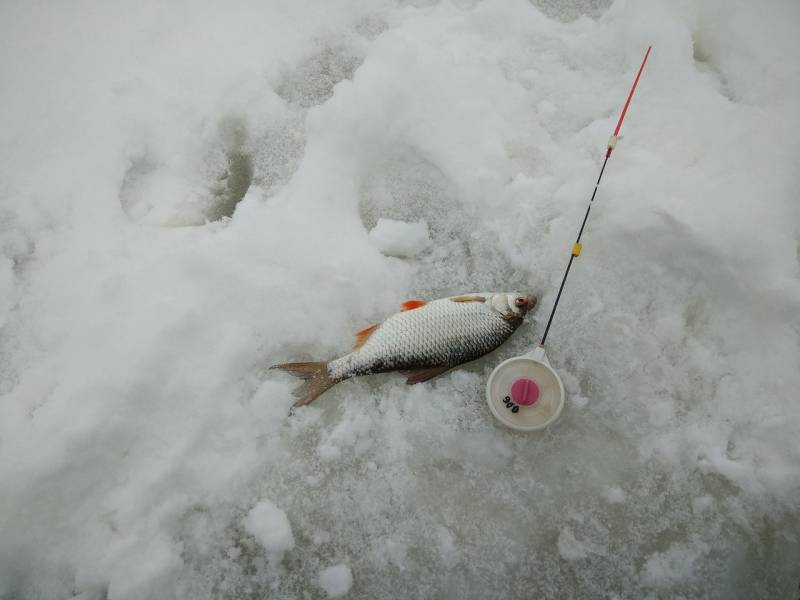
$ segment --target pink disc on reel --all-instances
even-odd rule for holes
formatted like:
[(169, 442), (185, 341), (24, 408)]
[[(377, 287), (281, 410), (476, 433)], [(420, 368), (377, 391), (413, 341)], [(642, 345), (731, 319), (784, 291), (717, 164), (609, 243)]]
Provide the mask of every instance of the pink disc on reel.
[(534, 380), (527, 378), (519, 378), (511, 385), (511, 397), (514, 402), (521, 406), (530, 406), (534, 404), (538, 401), (540, 394), (539, 388)]

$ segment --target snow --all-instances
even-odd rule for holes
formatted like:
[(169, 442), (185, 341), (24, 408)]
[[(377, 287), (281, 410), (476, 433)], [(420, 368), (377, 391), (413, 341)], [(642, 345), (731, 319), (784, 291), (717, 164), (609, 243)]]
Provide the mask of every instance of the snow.
[(564, 560), (573, 561), (584, 559), (593, 554), (604, 554), (603, 549), (591, 543), (576, 539), (574, 535), (569, 528), (565, 528), (559, 533), (557, 545), (559, 553)]
[(621, 488), (614, 486), (615, 487), (610, 487), (606, 490), (605, 495), (608, 502), (613, 503), (623, 503), (625, 500), (625, 493)]
[(423, 221), (408, 223), (391, 219), (379, 218), (376, 225), (369, 233), (370, 239), (374, 246), (386, 256), (405, 257), (412, 257), (427, 249), (431, 244), (427, 224)]
[(710, 550), (708, 545), (701, 541), (694, 540), (687, 544), (678, 543), (674, 544), (665, 551), (655, 553), (647, 559), (643, 570), (642, 577), (646, 584), (658, 587), (667, 587), (673, 584), (696, 579), (699, 575), (696, 571), (696, 565), (699, 559)]
[(268, 554), (276, 558), (277, 562), (281, 560), (285, 552), (295, 547), (295, 541), (289, 521), (285, 513), (268, 500), (261, 500), (249, 511), (244, 521), (244, 529), (255, 538)]
[(353, 582), (352, 574), (350, 568), (344, 563), (324, 569), (320, 574), (319, 579), (319, 584), (327, 594), (329, 598), (338, 598), (343, 596), (349, 592)]
[[(798, 3), (641, 0), (348, 0), (36, 3), (8, 0), (0, 4), (0, 443), (0, 598), (298, 598), (320, 596), (319, 573), (344, 559), (358, 578), (351, 597), (514, 597), (789, 597), (796, 591), (800, 546), (800, 270), (799, 73)], [(279, 361), (331, 359), (349, 350), (353, 333), (383, 319), (408, 298), (429, 299), (477, 290), (529, 290), (540, 295), (539, 309), (508, 343), (488, 358), (413, 388), (391, 374), (347, 381), (290, 417), (292, 380), (266, 367)], [(564, 380), (569, 398), (559, 421), (543, 434), (519, 435), (494, 422), (483, 397), (486, 378), (499, 361), (527, 350), (540, 336), (623, 100), (648, 43), (654, 49), (609, 164), (548, 341), (548, 357)]]

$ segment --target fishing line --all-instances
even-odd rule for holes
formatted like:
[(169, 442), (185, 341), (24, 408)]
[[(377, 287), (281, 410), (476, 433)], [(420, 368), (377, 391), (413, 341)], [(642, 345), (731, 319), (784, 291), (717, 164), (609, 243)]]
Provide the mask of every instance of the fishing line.
[(614, 132), (609, 140), (600, 172), (593, 191), (576, 240), (572, 248), (571, 255), (562, 279), (558, 292), (539, 346), (543, 348), (547, 337), (573, 262), (580, 254), (582, 249), (581, 240), (588, 218), (604, 172), (609, 159), (621, 136), (619, 134), (625, 117), (641, 75), (651, 50), (652, 46), (649, 46), (645, 54), (616, 125)]
[(565, 404), (565, 390), (562, 380), (547, 358), (544, 345), (574, 260), (581, 253), (581, 239), (585, 230), (591, 208), (609, 159), (619, 139), (622, 124), (651, 49), (648, 47), (615, 128), (606, 148), (604, 160), (575, 242), (540, 344), (526, 354), (506, 359), (492, 371), (486, 385), (486, 401), (491, 412), (502, 424), (514, 430), (529, 432), (544, 429), (557, 420)]

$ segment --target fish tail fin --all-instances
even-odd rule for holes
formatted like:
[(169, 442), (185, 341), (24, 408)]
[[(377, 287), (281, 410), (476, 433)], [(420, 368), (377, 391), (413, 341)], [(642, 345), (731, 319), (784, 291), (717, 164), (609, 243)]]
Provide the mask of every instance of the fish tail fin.
[(285, 363), (272, 366), (271, 369), (279, 369), (287, 372), (294, 376), (304, 380), (304, 383), (294, 390), (293, 394), (297, 399), (295, 406), (300, 406), (308, 404), (312, 402), (326, 391), (332, 387), (336, 382), (332, 381), (328, 373), (327, 363), (323, 362), (298, 362), (296, 363)]

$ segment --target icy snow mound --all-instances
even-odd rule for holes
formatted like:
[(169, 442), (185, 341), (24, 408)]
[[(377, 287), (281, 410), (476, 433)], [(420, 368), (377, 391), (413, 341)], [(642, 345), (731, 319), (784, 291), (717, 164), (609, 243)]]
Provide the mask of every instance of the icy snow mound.
[(374, 246), (386, 256), (405, 257), (412, 257), (427, 249), (431, 243), (426, 223), (422, 221), (411, 223), (389, 219), (379, 218), (375, 227), (369, 233), (370, 239)]
[(294, 548), (295, 543), (290, 524), (285, 513), (268, 500), (262, 500), (251, 509), (244, 521), (244, 529), (253, 536), (269, 555), (273, 556), (277, 562), (281, 560), (285, 552)]
[(321, 572), (319, 578), (320, 585), (327, 594), (329, 598), (338, 598), (344, 596), (350, 589), (352, 585), (352, 574), (347, 565), (341, 564), (326, 569)]
[[(0, 599), (301, 598), (341, 592), (352, 598), (426, 597), (503, 598), (779, 598), (796, 592), (800, 559), (800, 403), (800, 211), (797, 172), (800, 87), (797, 3), (619, 1), (482, 0), (356, 0), (212, 3), (36, 3), (8, 0), (0, 4), (0, 131)], [(407, 298), (433, 298), (476, 289), (532, 289), (541, 295), (540, 311), (496, 354), (412, 389), (392, 375), (349, 380), (289, 418), (293, 381), (266, 368), (287, 360), (327, 360), (348, 351), (355, 331), (386, 318)], [(569, 399), (559, 422), (544, 434), (524, 436), (499, 427), (482, 400), (490, 368), (538, 339), (622, 101), (647, 44), (655, 46), (602, 186), (550, 338), (549, 356), (565, 382)]]

